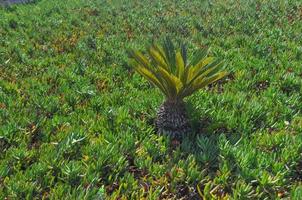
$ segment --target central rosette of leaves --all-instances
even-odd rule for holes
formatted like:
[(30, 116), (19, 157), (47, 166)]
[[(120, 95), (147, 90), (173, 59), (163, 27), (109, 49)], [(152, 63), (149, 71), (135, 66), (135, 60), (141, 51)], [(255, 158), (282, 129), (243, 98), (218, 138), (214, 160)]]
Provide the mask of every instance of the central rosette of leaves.
[(150, 83), (159, 88), (165, 97), (165, 101), (160, 107), (157, 113), (156, 125), (158, 132), (171, 135), (174, 137), (178, 137), (185, 133), (190, 131), (190, 127), (183, 99), (200, 89), (224, 77), (227, 73), (223, 71), (224, 65), (221, 59), (215, 59), (214, 57), (208, 56), (208, 48), (201, 49), (197, 51), (187, 60), (187, 51), (185, 45), (181, 44), (179, 48), (175, 48), (174, 45), (170, 39), (165, 39), (162, 46), (155, 43), (154, 42), (148, 50), (148, 54), (146, 55), (137, 50), (129, 50), (129, 63), (137, 72), (147, 79)]

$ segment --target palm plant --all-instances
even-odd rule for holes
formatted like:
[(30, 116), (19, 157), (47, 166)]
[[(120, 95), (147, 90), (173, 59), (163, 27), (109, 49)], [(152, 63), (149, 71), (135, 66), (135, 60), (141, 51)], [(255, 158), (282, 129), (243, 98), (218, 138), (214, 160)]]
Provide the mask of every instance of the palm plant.
[(144, 55), (139, 50), (129, 50), (129, 64), (140, 74), (147, 79), (150, 83), (159, 88), (165, 97), (165, 100), (158, 110), (155, 123), (159, 133), (168, 134), (174, 137), (179, 137), (183, 134), (190, 131), (191, 128), (183, 99), (188, 96), (225, 76), (227, 73), (223, 70), (224, 65), (221, 59), (216, 59), (208, 55), (209, 48), (204, 48), (199, 50), (190, 57), (190, 59), (187, 59), (187, 51), (185, 45), (181, 45), (177, 50), (170, 39), (165, 39), (162, 46), (155, 43), (154, 42), (148, 50), (148, 55)]

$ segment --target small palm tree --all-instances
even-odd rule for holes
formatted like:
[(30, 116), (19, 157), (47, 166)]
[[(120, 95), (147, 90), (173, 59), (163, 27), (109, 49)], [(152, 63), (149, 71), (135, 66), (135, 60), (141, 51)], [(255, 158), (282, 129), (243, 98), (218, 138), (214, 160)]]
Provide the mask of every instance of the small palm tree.
[(140, 51), (134, 50), (129, 50), (129, 63), (134, 69), (156, 87), (158, 87), (165, 97), (165, 100), (158, 110), (156, 121), (155, 123), (159, 133), (172, 135), (170, 136), (178, 138), (185, 133), (190, 131), (191, 129), (183, 99), (188, 96), (225, 76), (227, 73), (223, 71), (224, 65), (222, 60), (213, 58), (208, 56), (208, 48), (200, 49), (188, 60), (185, 45), (181, 45), (177, 50), (170, 39), (165, 39), (162, 46), (154, 43), (148, 50), (148, 56), (143, 55)]

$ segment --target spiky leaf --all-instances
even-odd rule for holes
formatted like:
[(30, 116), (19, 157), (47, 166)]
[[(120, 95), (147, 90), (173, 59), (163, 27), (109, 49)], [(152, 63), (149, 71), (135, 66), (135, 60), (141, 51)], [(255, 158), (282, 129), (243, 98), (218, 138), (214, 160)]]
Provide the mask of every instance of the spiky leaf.
[(167, 38), (164, 42), (162, 46), (153, 43), (149, 50), (149, 56), (144, 55), (138, 51), (130, 51), (130, 56), (134, 61), (131, 65), (143, 76), (154, 85), (158, 87), (163, 92), (165, 96), (171, 100), (180, 99), (190, 95), (196, 91), (218, 80), (227, 74), (223, 70), (223, 61), (207, 56), (209, 48), (205, 48), (198, 51), (193, 56), (191, 61), (187, 61), (187, 55), (185, 46), (183, 45), (178, 49), (175, 48), (171, 40)]
[(169, 71), (168, 66), (164, 58), (161, 54), (160, 51), (157, 50), (153, 47), (155, 46), (151, 46), (149, 50), (149, 51), (151, 57), (156, 63), (162, 67), (164, 67), (167, 71), (168, 69)]
[(179, 79), (183, 79), (182, 78), (184, 74), (185, 68), (185, 64), (182, 56), (180, 52), (177, 52), (176, 55), (176, 61), (177, 75)]

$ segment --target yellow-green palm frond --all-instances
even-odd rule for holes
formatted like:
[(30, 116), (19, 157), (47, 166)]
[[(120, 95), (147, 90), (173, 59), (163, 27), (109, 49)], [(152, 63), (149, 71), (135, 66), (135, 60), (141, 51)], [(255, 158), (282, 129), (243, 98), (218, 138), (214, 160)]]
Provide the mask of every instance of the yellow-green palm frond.
[(134, 67), (135, 70), (150, 82), (161, 90), (166, 97), (170, 99), (181, 99), (192, 94), (196, 91), (222, 78), (227, 74), (224, 70), (224, 64), (221, 59), (217, 59), (208, 55), (209, 49), (205, 48), (198, 50), (188, 62), (186, 46), (182, 45), (177, 50), (170, 39), (166, 39), (162, 46), (155, 43), (148, 49), (148, 54), (146, 55), (136, 50), (129, 50), (129, 64)]

